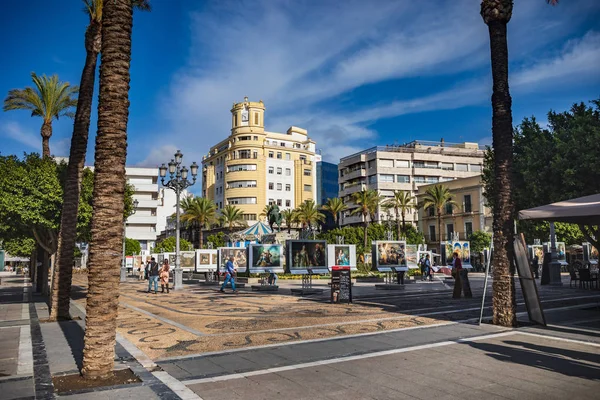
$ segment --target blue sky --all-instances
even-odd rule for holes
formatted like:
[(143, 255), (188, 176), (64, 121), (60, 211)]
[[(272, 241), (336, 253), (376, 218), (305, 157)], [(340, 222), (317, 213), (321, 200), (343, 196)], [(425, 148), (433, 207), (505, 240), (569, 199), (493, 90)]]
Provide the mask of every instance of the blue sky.
[[(186, 162), (199, 161), (211, 145), (229, 135), (231, 105), (247, 96), (253, 101), (264, 100), (266, 107), (266, 130), (283, 132), (291, 125), (306, 128), (327, 161), (337, 162), (339, 158), (372, 146), (406, 142), (415, 139), (491, 143), (491, 80), (488, 31), (479, 14), (479, 0), (459, 0), (428, 2), (410, 0), (338, 1), (283, 0), (211, 1), (152, 0), (152, 13), (135, 13), (132, 51), (128, 165), (156, 166), (169, 160), (178, 147), (184, 152)], [(600, 98), (600, 2), (593, 0), (564, 0), (556, 7), (548, 6), (544, 0), (517, 0), (509, 27), (510, 80), (515, 125), (525, 116), (535, 115), (544, 124), (548, 110), (566, 110), (571, 103)], [(30, 85), (30, 72), (56, 74), (62, 79), (78, 85), (85, 56), (83, 41), (87, 20), (80, 1), (10, 1), (0, 2), (0, 48), (3, 55), (0, 94)], [(0, 112), (0, 153), (18, 154), (41, 150), (40, 121), (24, 111)], [(62, 119), (56, 123), (50, 144), (53, 155), (67, 156), (73, 121)], [(96, 126), (95, 103), (87, 162), (92, 163)]]

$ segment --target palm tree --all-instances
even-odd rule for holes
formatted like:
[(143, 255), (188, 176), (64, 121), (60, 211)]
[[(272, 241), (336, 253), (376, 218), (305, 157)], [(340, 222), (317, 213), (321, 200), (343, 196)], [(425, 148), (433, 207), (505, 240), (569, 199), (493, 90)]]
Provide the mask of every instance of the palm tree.
[(333, 217), (336, 228), (338, 225), (339, 217), (340, 213), (348, 209), (347, 205), (343, 201), (341, 198), (329, 198), (326, 203), (326, 204), (321, 208), (331, 213)]
[(243, 211), (233, 205), (226, 205), (221, 211), (221, 215), (223, 224), (227, 224), (230, 232), (230, 234), (233, 230), (233, 226), (243, 226), (248, 225), (243, 218)]
[(315, 224), (325, 221), (325, 215), (320, 212), (314, 200), (310, 199), (305, 201), (296, 209), (296, 216), (299, 223), (304, 227), (308, 227), (309, 229)]
[[(54, 270), (50, 319), (69, 319), (70, 294), (71, 290), (73, 257), (76, 237), (77, 213), (79, 203), (80, 189), (87, 149), (91, 110), (92, 106), (97, 60), (101, 48), (102, 38), (101, 34), (102, 16), (102, 0), (84, 0), (85, 7), (84, 12), (89, 16), (89, 23), (85, 33), (85, 40), (86, 58), (81, 77), (70, 150), (69, 160), (67, 168), (59, 237), (59, 246)], [(150, 11), (150, 6), (146, 0), (133, 0), (134, 8), (144, 11)]]
[(295, 221), (296, 223), (296, 214), (295, 210), (289, 209), (285, 209), (281, 211), (282, 218), (285, 220), (287, 226), (288, 232), (289, 233), (291, 233), (291, 226)]
[(49, 139), (52, 135), (52, 122), (62, 116), (66, 116), (70, 118), (74, 116), (72, 108), (78, 103), (74, 96), (78, 90), (78, 86), (72, 86), (67, 82), (60, 82), (57, 75), (47, 77), (44, 73), (41, 77), (32, 72), (31, 77), (35, 87), (27, 87), (24, 89), (13, 89), (9, 91), (8, 95), (4, 101), (4, 111), (15, 110), (26, 110), (31, 111), (31, 116), (37, 116), (42, 117), (43, 121), (40, 133), (42, 137), (42, 157), (50, 157)]
[(133, 13), (131, 0), (112, 0), (104, 3), (102, 11), (103, 15), (100, 80), (98, 112), (98, 131), (96, 136), (93, 216), (92, 221), (86, 311), (86, 326), (84, 342), (82, 375), (87, 379), (101, 379), (111, 377), (113, 372), (116, 328), (119, 300), (119, 263), (115, 261), (115, 254), (121, 254), (122, 246), (126, 178), (125, 174), (129, 104), (128, 94), (130, 78), (131, 40)]
[(442, 240), (441, 229), (441, 219), (442, 211), (447, 205), (456, 206), (457, 204), (453, 199), (454, 196), (451, 193), (448, 187), (440, 184), (434, 186), (427, 189), (424, 197), (423, 208), (424, 209), (432, 208), (436, 210), (438, 226), (438, 230), (440, 237), (440, 241)]
[(196, 223), (199, 227), (199, 248), (202, 248), (203, 244), (203, 230), (216, 220), (216, 205), (212, 200), (202, 197), (193, 197), (185, 205), (186, 208), (182, 208), (184, 212), (181, 216), (181, 220), (188, 223)]
[[(480, 13), (488, 28), (490, 39), (491, 61), (493, 83), (492, 106), (493, 113), (492, 122), (492, 134), (494, 154), (494, 164), (496, 195), (493, 226), (494, 234), (494, 249), (492, 262), (494, 266), (493, 297), (493, 323), (505, 326), (516, 326), (516, 307), (515, 286), (513, 278), (514, 272), (511, 267), (514, 258), (513, 245), (513, 230), (514, 206), (512, 197), (511, 178), (513, 158), (513, 134), (511, 106), (512, 102), (509, 90), (508, 65), (507, 25), (511, 18), (513, 9), (513, 0), (482, 0)], [(545, 0), (552, 5), (556, 5), (559, 0)]]
[[(398, 235), (400, 237), (401, 227), (403, 233), (405, 229), (405, 220), (406, 212), (408, 212), (414, 208), (413, 198), (410, 193), (410, 192), (398, 190), (393, 191), (394, 197), (388, 200), (384, 203), (388, 208), (394, 209), (397, 223)], [(398, 219), (399, 214), (401, 217), (401, 221), (402, 225), (400, 225), (400, 219)]]
[(361, 215), (363, 219), (364, 229), (364, 248), (367, 249), (368, 236), (367, 238), (368, 231), (369, 219), (373, 220), (374, 215), (377, 211), (381, 198), (376, 190), (366, 189), (352, 194), (352, 201), (360, 207), (353, 209), (350, 215)]

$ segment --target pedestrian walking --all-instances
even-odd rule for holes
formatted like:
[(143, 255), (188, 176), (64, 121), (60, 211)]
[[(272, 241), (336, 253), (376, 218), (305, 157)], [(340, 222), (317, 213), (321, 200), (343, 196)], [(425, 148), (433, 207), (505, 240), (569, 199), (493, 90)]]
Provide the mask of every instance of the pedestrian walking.
[(425, 279), (426, 281), (428, 277), (429, 279), (429, 281), (433, 281), (432, 268), (431, 262), (429, 254), (427, 254), (424, 261), (423, 262), (425, 269), (426, 277), (425, 275)]
[(235, 269), (233, 262), (235, 258), (231, 255), (225, 265), (226, 269), (226, 274), (225, 279), (220, 289), (220, 292), (224, 292), (224, 290), (228, 282), (231, 282), (232, 289), (235, 294), (237, 291), (235, 287), (235, 281), (234, 277), (236, 272)]
[(167, 295), (169, 292), (169, 274), (170, 268), (168, 259), (165, 259), (162, 267), (160, 273), (161, 293), (164, 293), (165, 289), (165, 285), (166, 287)]
[(159, 268), (160, 270), (159, 266), (154, 257), (151, 260), (148, 273), (149, 278), (148, 289), (147, 293), (150, 293), (152, 285), (154, 285), (154, 294), (156, 294), (158, 290)]
[(145, 279), (146, 271), (145, 273), (147, 262), (146, 264), (140, 265), (138, 268), (138, 280), (143, 280)]
[(462, 288), (461, 274), (460, 273), (462, 270), (462, 262), (457, 252), (453, 252), (452, 269), (452, 276), (454, 277), (455, 281), (453, 293), (453, 298), (458, 300), (461, 296)]
[(155, 258), (153, 258), (149, 261), (147, 261), (147, 262), (144, 269), (144, 280), (148, 280), (149, 278), (149, 274), (150, 268), (152, 261)]

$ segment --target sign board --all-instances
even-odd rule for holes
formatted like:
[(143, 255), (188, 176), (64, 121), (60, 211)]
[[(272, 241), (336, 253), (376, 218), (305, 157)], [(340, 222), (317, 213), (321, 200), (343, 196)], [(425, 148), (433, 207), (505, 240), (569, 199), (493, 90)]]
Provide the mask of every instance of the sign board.
[(286, 243), (287, 250), (286, 267), (287, 271), (292, 274), (325, 274), (329, 272), (327, 265), (327, 242), (324, 240), (288, 240)]
[(225, 266), (227, 261), (230, 257), (234, 258), (233, 262), (235, 270), (239, 273), (246, 273), (248, 264), (246, 250), (245, 248), (233, 247), (220, 247), (217, 249), (218, 253), (218, 263), (219, 271), (224, 273), (226, 269)]
[(442, 259), (442, 264), (447, 265), (452, 264), (453, 258), (453, 254), (456, 252), (461, 259), (462, 263), (462, 268), (468, 269), (472, 268), (470, 256), (470, 241), (450, 241), (441, 243)]
[(195, 264), (196, 272), (205, 272), (216, 271), (217, 267), (217, 249), (196, 249), (195, 252)]
[(356, 255), (356, 245), (336, 244), (333, 245), (327, 245), (328, 266), (330, 270), (334, 267), (350, 267), (351, 270), (357, 270)]
[(406, 257), (407, 265), (409, 269), (418, 269), (418, 260), (419, 262), (418, 253), (418, 246), (416, 245), (407, 244), (406, 247)]
[(332, 303), (339, 303), (343, 302), (352, 303), (352, 292), (351, 271), (349, 267), (337, 267), (333, 266), (331, 272), (331, 297), (330, 299)]
[(583, 255), (584, 261), (589, 263), (594, 267), (598, 265), (598, 250), (588, 242), (582, 244), (583, 250)]
[(132, 256), (126, 256), (126, 264), (125, 264), (127, 269), (132, 269), (134, 265), (134, 257)]
[(519, 276), (520, 284), (525, 302), (530, 321), (543, 325), (546, 325), (545, 317), (543, 311), (539, 297), (535, 280), (532, 273), (524, 242), (518, 237), (514, 238), (515, 262)]
[(268, 273), (272, 272), (277, 273), (284, 273), (283, 260), (283, 247), (279, 244), (250, 244), (248, 247), (248, 266), (250, 273)]
[(406, 241), (373, 241), (372, 247), (373, 261), (373, 269), (382, 272), (395, 272), (408, 271), (408, 268), (406, 260)]

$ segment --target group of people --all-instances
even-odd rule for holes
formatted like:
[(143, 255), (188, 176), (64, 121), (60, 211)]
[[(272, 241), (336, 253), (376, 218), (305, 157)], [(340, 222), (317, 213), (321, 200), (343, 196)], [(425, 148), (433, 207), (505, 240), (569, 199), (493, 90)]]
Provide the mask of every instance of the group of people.
[(433, 281), (433, 269), (431, 263), (430, 256), (431, 255), (427, 254), (426, 255), (422, 255), (418, 263), (419, 268), (420, 266), (422, 280), (426, 280)]
[(169, 291), (169, 280), (170, 268), (168, 259), (164, 259), (162, 267), (157, 263), (153, 256), (146, 264), (143, 270), (141, 266), (138, 269), (139, 276), (138, 277), (139, 280), (148, 280), (148, 288), (147, 293), (151, 293), (153, 285), (154, 287), (154, 294), (158, 293), (158, 283), (160, 279), (161, 293), (164, 293), (166, 287), (167, 294)]

